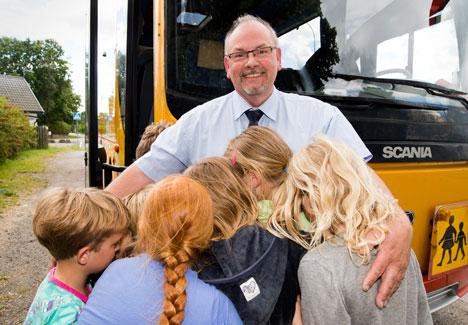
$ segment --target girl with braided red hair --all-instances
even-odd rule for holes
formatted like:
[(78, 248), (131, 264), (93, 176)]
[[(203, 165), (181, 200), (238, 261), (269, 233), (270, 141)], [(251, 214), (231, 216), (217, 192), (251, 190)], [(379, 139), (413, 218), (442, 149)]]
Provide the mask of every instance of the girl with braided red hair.
[(182, 176), (171, 176), (158, 183), (145, 202), (142, 215), (139, 222), (137, 247), (143, 254), (134, 257), (118, 260), (111, 264), (98, 281), (84, 311), (79, 320), (79, 324), (227, 324), (243, 324), (230, 300), (214, 287), (199, 280), (196, 272), (189, 269), (200, 253), (208, 247), (213, 231), (213, 216), (210, 196), (204, 187), (192, 179)]

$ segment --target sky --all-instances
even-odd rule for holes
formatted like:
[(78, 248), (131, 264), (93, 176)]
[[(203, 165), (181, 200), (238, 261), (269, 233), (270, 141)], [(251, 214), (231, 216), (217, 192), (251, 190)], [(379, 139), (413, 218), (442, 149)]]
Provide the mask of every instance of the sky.
[[(82, 106), (80, 110), (84, 110), (85, 88), (85, 53), (88, 38), (87, 34), (90, 0), (21, 0), (17, 1), (11, 0), (0, 0), (0, 36), (13, 37), (22, 40), (28, 39), (35, 40), (54, 39), (61, 45), (65, 53), (64, 58), (69, 64), (70, 75), (75, 93), (81, 96)], [(105, 37), (105, 35), (112, 35), (115, 27), (112, 15), (104, 15), (99, 24), (99, 32), (103, 35), (98, 46), (99, 64), (103, 67), (98, 71), (99, 83), (100, 103), (107, 102), (107, 94), (112, 91), (114, 85), (112, 75), (113, 68), (112, 63), (114, 41), (112, 37)], [(100, 10), (107, 8), (108, 9), (113, 5), (113, 0), (99, 0)], [(111, 10), (103, 10), (103, 12), (114, 12)], [(106, 51), (107, 57), (101, 56)]]

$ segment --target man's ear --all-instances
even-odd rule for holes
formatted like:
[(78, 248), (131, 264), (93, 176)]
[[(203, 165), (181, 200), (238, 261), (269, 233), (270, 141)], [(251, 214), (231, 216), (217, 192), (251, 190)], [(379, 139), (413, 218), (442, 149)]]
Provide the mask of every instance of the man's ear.
[(227, 78), (230, 79), (230, 71), (229, 60), (225, 55), (224, 60), (224, 66), (226, 73)]
[(85, 246), (79, 250), (77, 254), (77, 260), (78, 264), (82, 265), (86, 265), (88, 262), (91, 253), (91, 249), (89, 246)]
[(276, 52), (277, 66), (277, 70), (280, 71), (282, 67), (281, 68), (282, 56), (281, 48), (276, 48)]

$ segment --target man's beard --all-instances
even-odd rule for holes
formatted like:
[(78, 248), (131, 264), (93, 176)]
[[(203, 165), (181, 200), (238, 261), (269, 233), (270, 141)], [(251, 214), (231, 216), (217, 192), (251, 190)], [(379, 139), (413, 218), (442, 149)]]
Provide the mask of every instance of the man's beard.
[(242, 87), (244, 91), (247, 95), (252, 96), (263, 94), (267, 89), (268, 88), (267, 85), (260, 85), (262, 86), (254, 87), (249, 87), (245, 86)]

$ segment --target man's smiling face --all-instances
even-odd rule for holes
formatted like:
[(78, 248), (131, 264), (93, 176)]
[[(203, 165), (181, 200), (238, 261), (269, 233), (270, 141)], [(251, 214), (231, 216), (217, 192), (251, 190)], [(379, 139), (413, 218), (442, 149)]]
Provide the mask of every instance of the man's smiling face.
[[(271, 94), (273, 90), (273, 84), (276, 78), (277, 73), (281, 67), (281, 49), (273, 49), (272, 53), (263, 58), (254, 57), (254, 54), (249, 54), (248, 58), (240, 62), (236, 62), (225, 56), (224, 64), (227, 76), (232, 82), (236, 91), (254, 107), (260, 106)], [(226, 43), (226, 54), (242, 51), (250, 51), (259, 48), (269, 46), (273, 47), (275, 46), (273, 37), (268, 29), (260, 23), (256, 22), (247, 22), (240, 25), (229, 37)]]

